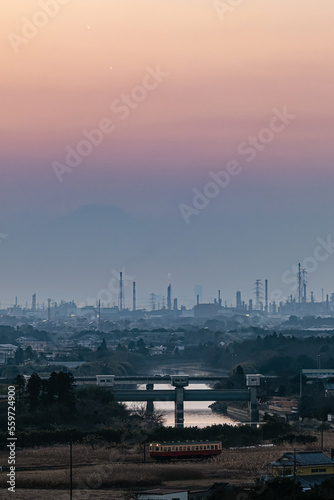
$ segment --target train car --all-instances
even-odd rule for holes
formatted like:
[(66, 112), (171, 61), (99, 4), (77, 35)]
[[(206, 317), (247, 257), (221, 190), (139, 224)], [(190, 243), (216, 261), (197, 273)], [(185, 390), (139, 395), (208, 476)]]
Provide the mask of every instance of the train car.
[(222, 442), (218, 441), (186, 441), (182, 442), (162, 442), (150, 443), (150, 456), (156, 460), (186, 459), (199, 458), (208, 458), (220, 455), (222, 452)]

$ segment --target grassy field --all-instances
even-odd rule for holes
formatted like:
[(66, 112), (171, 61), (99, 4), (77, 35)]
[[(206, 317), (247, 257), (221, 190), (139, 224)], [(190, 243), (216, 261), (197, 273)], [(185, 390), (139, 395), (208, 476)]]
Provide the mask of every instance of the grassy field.
[[(147, 488), (164, 485), (188, 488), (209, 486), (214, 482), (224, 481), (237, 484), (248, 484), (266, 472), (266, 464), (275, 460), (285, 451), (292, 450), (292, 446), (286, 445), (223, 450), (222, 456), (207, 462), (180, 462), (161, 464), (151, 461), (140, 463), (144, 456), (137, 447), (128, 449), (100, 447), (93, 450), (89, 445), (73, 445), (73, 478), (74, 492), (73, 499), (82, 500), (86, 499), (123, 498), (123, 492), (128, 489)], [(68, 490), (69, 484), (69, 449), (66, 445), (47, 448), (17, 450), (17, 467), (28, 467), (45, 465), (61, 465), (66, 468), (60, 470), (30, 471), (18, 471), (16, 478), (17, 489), (16, 498), (24, 500), (35, 500), (51, 498), (49, 493), (52, 489), (52, 500), (64, 500), (69, 498)], [(329, 454), (334, 445), (334, 433), (328, 430), (324, 435), (324, 451)], [(0, 487), (3, 492), (0, 498), (13, 498), (11, 492), (5, 493), (7, 477), (3, 471), (0, 475)], [(7, 453), (2, 451), (0, 455), (0, 464), (6, 465)], [(320, 449), (320, 445), (316, 443), (306, 449)], [(304, 450), (305, 446), (300, 445), (297, 450)]]

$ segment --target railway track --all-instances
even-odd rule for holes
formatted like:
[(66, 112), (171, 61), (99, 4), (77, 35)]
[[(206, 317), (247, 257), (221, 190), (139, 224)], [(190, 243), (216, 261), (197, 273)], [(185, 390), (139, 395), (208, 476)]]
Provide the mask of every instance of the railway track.
[[(157, 461), (149, 460), (145, 462), (143, 461), (131, 461), (121, 462), (117, 461), (105, 463), (87, 464), (75, 464), (71, 467), (74, 469), (89, 467), (103, 467), (113, 465), (153, 465), (161, 464), (162, 465), (174, 465), (184, 464), (199, 463), (205, 461), (209, 461), (210, 459), (205, 460), (201, 459), (197, 459), (189, 460), (179, 459), (181, 460), (175, 460)], [(16, 472), (46, 471), (59, 470), (67, 470), (71, 466), (63, 464), (64, 465), (55, 465), (49, 466), (45, 465), (37, 466), (32, 466), (16, 467)], [(3, 472), (7, 472), (11, 469), (5, 466), (1, 468)]]

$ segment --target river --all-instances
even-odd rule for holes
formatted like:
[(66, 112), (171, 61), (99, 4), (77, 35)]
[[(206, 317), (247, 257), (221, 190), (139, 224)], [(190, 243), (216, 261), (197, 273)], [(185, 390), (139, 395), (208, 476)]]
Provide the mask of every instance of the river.
[[(207, 401), (203, 402), (184, 402), (184, 426), (189, 427), (196, 426), (200, 428), (217, 424), (221, 424), (238, 425), (238, 422), (235, 421), (224, 415), (213, 412), (209, 406), (213, 401)], [(162, 412), (164, 417), (164, 426), (174, 426), (174, 402), (154, 402), (154, 407), (158, 412)], [(205, 384), (191, 384), (191, 389), (211, 389), (211, 387)], [(159, 389), (173, 389), (171, 385), (165, 384), (159, 384)], [(139, 405), (135, 403), (128, 403), (126, 407), (131, 408)], [(146, 387), (143, 385), (138, 387), (139, 390), (145, 390)]]

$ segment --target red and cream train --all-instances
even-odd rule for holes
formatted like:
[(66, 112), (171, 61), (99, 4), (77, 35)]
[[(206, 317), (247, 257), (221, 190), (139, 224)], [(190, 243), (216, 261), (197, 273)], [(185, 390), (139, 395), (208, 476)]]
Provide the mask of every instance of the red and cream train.
[(218, 441), (186, 441), (182, 442), (158, 442), (150, 443), (150, 456), (156, 460), (184, 459), (199, 458), (208, 458), (220, 455), (222, 452), (222, 442)]

